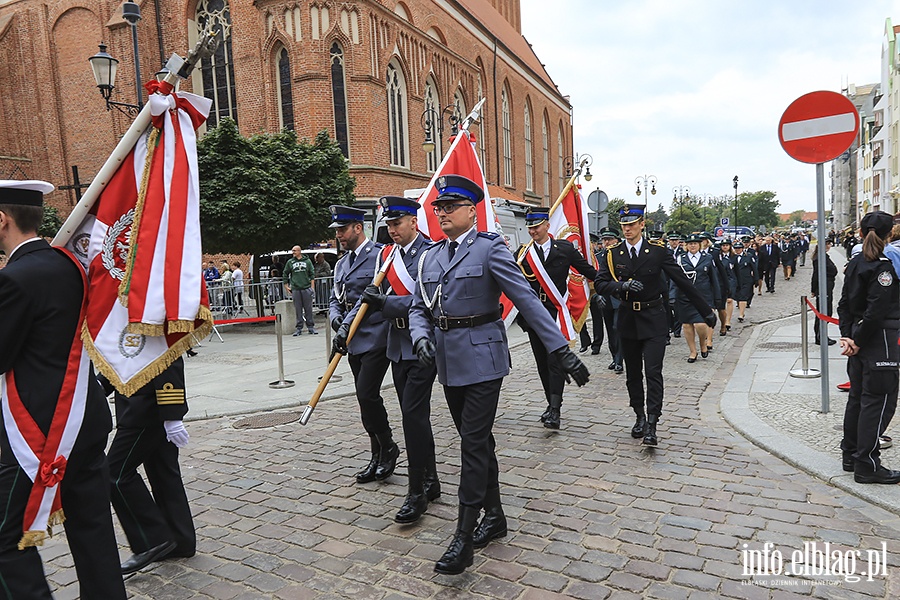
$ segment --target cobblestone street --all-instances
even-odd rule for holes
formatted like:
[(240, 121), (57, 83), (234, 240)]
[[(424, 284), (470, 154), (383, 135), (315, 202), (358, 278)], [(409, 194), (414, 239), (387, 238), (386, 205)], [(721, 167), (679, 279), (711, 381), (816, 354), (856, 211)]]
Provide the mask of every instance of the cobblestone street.
[[(369, 455), (353, 397), (322, 401), (307, 427), (294, 423), (259, 429), (235, 429), (236, 416), (190, 423), (191, 443), (181, 461), (198, 529), (198, 553), (194, 558), (163, 561), (126, 580), (130, 595), (146, 599), (465, 598), (545, 599), (550, 598), (895, 598), (900, 596), (900, 581), (895, 574), (900, 538), (898, 517), (837, 489), (781, 461), (742, 438), (719, 415), (718, 400), (753, 325), (797, 313), (799, 295), (809, 290), (809, 265), (790, 281), (779, 281), (777, 294), (756, 297), (744, 325), (737, 324), (727, 337), (715, 337), (711, 358), (688, 365), (686, 343), (674, 337), (665, 361), (666, 397), (658, 449), (647, 449), (629, 435), (632, 419), (622, 376), (605, 369), (610, 359), (605, 344), (599, 356), (584, 355), (593, 377), (585, 388), (567, 387), (562, 430), (544, 429), (537, 419), (545, 406), (527, 344), (513, 349), (514, 372), (505, 380), (495, 428), (501, 471), (501, 491), (510, 526), (509, 535), (476, 552), (475, 565), (460, 577), (434, 574), (433, 566), (454, 533), (459, 467), (458, 441), (438, 386), (434, 389), (433, 414), (443, 495), (416, 525), (402, 526), (392, 522), (406, 491), (405, 461), (388, 482), (358, 485), (352, 479)], [(807, 542), (848, 550), (880, 550), (886, 542), (887, 573), (856, 581), (810, 575), (751, 578), (743, 573), (746, 550), (760, 550), (769, 542), (787, 558)], [(74, 570), (64, 541), (54, 539), (41, 551), (58, 598), (75, 598)], [(396, 436), (400, 436), (396, 397), (391, 390), (384, 395)]]

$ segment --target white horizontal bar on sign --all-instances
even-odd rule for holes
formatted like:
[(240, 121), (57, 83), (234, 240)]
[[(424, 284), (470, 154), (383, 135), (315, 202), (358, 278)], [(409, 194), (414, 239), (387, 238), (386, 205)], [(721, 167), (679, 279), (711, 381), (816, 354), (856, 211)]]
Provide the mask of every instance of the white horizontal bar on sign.
[(784, 124), (782, 128), (782, 136), (785, 142), (854, 131), (856, 124), (854, 112), (799, 121)]

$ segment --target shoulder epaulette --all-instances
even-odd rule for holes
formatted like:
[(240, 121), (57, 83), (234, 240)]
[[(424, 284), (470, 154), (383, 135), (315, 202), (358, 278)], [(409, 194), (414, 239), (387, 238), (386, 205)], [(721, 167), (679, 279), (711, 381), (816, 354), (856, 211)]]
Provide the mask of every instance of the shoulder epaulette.
[(660, 247), (665, 248), (665, 244), (660, 240), (648, 240), (649, 244), (651, 244)]
[(609, 247), (611, 248), (615, 248), (621, 246), (624, 242), (624, 240), (621, 240), (612, 246)]
[(495, 232), (481, 232), (481, 231), (477, 233), (477, 237), (481, 237), (492, 240), (496, 239), (500, 237), (500, 234), (499, 234)]

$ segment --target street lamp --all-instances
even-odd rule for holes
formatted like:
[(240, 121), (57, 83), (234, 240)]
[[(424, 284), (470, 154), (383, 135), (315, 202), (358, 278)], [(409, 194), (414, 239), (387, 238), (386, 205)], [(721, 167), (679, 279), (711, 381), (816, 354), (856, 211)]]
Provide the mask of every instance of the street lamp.
[[(738, 177), (736, 174), (733, 179), (734, 195), (734, 210), (732, 227), (737, 227), (737, 221), (738, 199)], [(734, 229), (735, 233), (738, 230)]]
[(653, 175), (642, 175), (644, 176), (639, 176), (635, 179), (636, 191), (636, 195), (640, 197), (641, 195), (641, 183), (644, 187), (645, 202), (649, 202), (649, 196), (647, 196), (647, 189), (649, 185), (651, 187), (650, 192), (651, 196), (656, 194), (656, 188), (657, 178)]
[(122, 103), (110, 100), (113, 91), (115, 87), (115, 80), (119, 61), (106, 52), (107, 47), (102, 41), (99, 45), (99, 52), (88, 59), (91, 65), (97, 86), (106, 103), (106, 107), (109, 112), (113, 107), (130, 116), (134, 116), (143, 108), (137, 27), (137, 23), (141, 18), (140, 7), (135, 2), (130, 1), (123, 3), (123, 18), (131, 25), (135, 67), (135, 80), (137, 104)]
[(590, 171), (590, 167), (593, 161), (592, 156), (588, 154), (580, 154), (576, 152), (575, 156), (565, 156), (564, 161), (565, 177), (568, 178), (572, 177), (573, 169), (578, 168), (585, 167), (584, 179), (588, 182), (592, 181), (593, 176)]
[(694, 197), (700, 205), (701, 209), (701, 215), (702, 225), (701, 229), (705, 231), (707, 230), (707, 223), (706, 219), (707, 215), (706, 206), (711, 204), (716, 197), (708, 193), (702, 193), (704, 194), (695, 195)]
[[(673, 206), (678, 201), (679, 209), (679, 219), (683, 220), (683, 210), (684, 202), (690, 199), (690, 188), (687, 186), (676, 186), (673, 190)], [(639, 189), (637, 194), (640, 195)]]
[(439, 110), (429, 105), (422, 114), (420, 120), (425, 134), (425, 138), (422, 145), (423, 151), (427, 153), (434, 152), (436, 145), (434, 139), (434, 133), (436, 132), (439, 139), (443, 139), (444, 125), (445, 116), (450, 127), (451, 136), (458, 135), (458, 127), (461, 120), (456, 104), (451, 104)]

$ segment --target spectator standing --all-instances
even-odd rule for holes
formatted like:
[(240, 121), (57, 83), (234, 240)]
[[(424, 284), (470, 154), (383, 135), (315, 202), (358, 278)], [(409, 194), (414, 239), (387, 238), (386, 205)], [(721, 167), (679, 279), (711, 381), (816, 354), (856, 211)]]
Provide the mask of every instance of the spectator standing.
[[(823, 314), (830, 316), (833, 314), (833, 291), (837, 272), (837, 268), (827, 253), (832, 247), (832, 242), (829, 240), (824, 241), (826, 266), (826, 300), (823, 304), (818, 297), (819, 287), (818, 253), (822, 244), (818, 244), (814, 250), (812, 256), (812, 265), (813, 271), (811, 283), (811, 296), (816, 299), (816, 309)], [(820, 319), (816, 318), (814, 323), (815, 341), (817, 345), (821, 343), (821, 339), (819, 334), (820, 328)], [(828, 337), (827, 345), (834, 345), (836, 341)]]
[(236, 313), (244, 310), (243, 296), (244, 286), (244, 275), (241, 269), (241, 263), (236, 261), (234, 263), (234, 268), (232, 272), (232, 277), (234, 289), (235, 303), (234, 308)]
[(300, 246), (293, 246), (292, 251), (293, 256), (286, 263), (283, 274), (284, 285), (291, 294), (296, 314), (296, 329), (293, 335), (298, 336), (302, 334), (303, 325), (305, 320), (309, 333), (314, 335), (318, 333), (315, 328), (313, 313), (313, 305), (312, 298), (315, 275), (315, 268), (309, 257), (303, 255)]
[(232, 317), (234, 310), (234, 300), (233, 275), (227, 262), (223, 261), (221, 268), (219, 281), (222, 291), (222, 305), (227, 317)]

